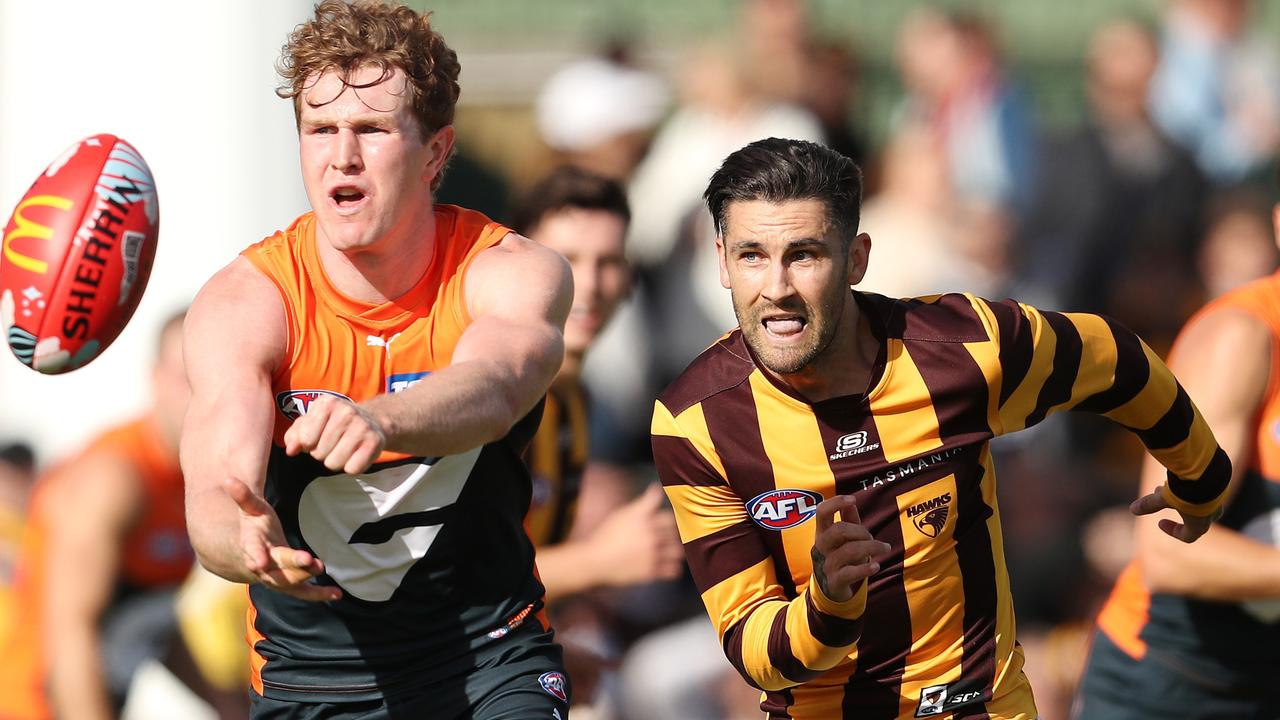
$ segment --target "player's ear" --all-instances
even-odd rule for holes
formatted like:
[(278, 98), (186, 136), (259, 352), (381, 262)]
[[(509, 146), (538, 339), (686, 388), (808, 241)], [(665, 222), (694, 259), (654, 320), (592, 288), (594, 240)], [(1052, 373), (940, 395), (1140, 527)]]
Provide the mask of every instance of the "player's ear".
[(716, 236), (716, 248), (718, 260), (720, 279), (722, 286), (727, 289), (730, 289), (731, 285), (727, 267), (727, 261), (726, 250), (722, 236)]
[(430, 152), (424, 170), (422, 179), (429, 184), (442, 172), (445, 164), (452, 153), (455, 140), (455, 130), (450, 124), (441, 128), (427, 138), (426, 144)]
[(849, 249), (848, 268), (848, 280), (850, 285), (856, 285), (862, 281), (868, 266), (869, 256), (871, 249), (871, 239), (868, 233), (860, 233), (852, 241)]

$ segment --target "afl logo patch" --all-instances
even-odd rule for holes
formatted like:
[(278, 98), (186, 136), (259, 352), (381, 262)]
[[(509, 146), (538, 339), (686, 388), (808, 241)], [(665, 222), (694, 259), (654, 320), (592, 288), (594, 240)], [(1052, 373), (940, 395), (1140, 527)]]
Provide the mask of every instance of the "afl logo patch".
[(306, 413), (311, 403), (323, 396), (330, 396), (352, 402), (347, 396), (336, 392), (325, 390), (297, 390), (281, 392), (276, 395), (277, 407), (286, 418), (294, 420)]
[(746, 509), (752, 520), (762, 527), (771, 530), (779, 531), (797, 526), (812, 518), (816, 513), (818, 504), (823, 501), (823, 496), (815, 492), (797, 489), (780, 489), (761, 494), (746, 503)]
[(541, 675), (538, 680), (542, 688), (549, 694), (564, 702), (567, 702), (567, 692), (565, 676), (559, 672), (548, 672)]

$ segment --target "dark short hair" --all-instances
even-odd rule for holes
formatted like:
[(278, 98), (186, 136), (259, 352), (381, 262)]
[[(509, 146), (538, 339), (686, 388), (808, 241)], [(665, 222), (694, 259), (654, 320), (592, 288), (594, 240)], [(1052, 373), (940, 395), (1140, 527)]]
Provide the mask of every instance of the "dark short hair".
[(723, 236), (728, 205), (734, 201), (763, 200), (776, 203), (792, 200), (818, 199), (825, 202), (830, 222), (835, 226), (848, 246), (858, 230), (862, 189), (861, 171), (853, 161), (836, 151), (816, 143), (791, 139), (770, 138), (754, 142), (730, 154), (712, 177), (703, 196), (714, 221), (717, 235)]
[(625, 224), (629, 224), (631, 215), (625, 190), (618, 181), (572, 165), (564, 165), (555, 169), (535, 184), (524, 196), (513, 213), (513, 228), (525, 236), (530, 235), (547, 215), (567, 209), (601, 210), (619, 216)]
[(30, 444), (22, 440), (6, 440), (0, 439), (0, 463), (7, 464), (23, 472), (32, 472), (35, 468), (35, 454)]

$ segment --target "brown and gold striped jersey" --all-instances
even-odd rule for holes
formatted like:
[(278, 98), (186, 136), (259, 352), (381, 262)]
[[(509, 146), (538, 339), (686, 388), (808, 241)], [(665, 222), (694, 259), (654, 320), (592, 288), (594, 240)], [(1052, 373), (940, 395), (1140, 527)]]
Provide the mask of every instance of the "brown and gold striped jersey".
[[(1131, 429), (1171, 472), (1164, 496), (1173, 506), (1206, 515), (1222, 501), (1231, 467), (1201, 416), (1166, 367), (1138, 337), (1101, 316), (1041, 311), (1012, 301), (993, 302), (958, 294), (901, 300), (854, 292), (880, 347), (867, 393), (810, 403), (761, 372), (737, 329), (706, 350), (657, 400), (652, 430), (655, 460), (672, 505), (695, 579), (730, 660), (749, 682), (765, 691), (761, 707), (773, 718), (983, 718), (1032, 720), (1037, 715), (1017, 643), (989, 440), (1030, 426), (1061, 409), (1101, 413)], [(878, 572), (851, 600), (838, 604), (823, 595), (810, 575), (816, 504), (838, 494), (853, 494), (869, 532), (893, 548)]]

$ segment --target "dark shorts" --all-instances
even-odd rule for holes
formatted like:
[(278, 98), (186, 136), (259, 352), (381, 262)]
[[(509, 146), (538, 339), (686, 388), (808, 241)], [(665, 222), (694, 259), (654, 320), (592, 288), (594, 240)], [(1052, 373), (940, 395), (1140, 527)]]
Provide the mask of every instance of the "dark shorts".
[(543, 631), (530, 624), (477, 653), (475, 667), (462, 676), (443, 682), (426, 679), (419, 685), (402, 689), (376, 700), (333, 703), (306, 703), (265, 698), (251, 691), (251, 718), (257, 720), (420, 720), (568, 720), (570, 688), (564, 671), (561, 648), (552, 639), (552, 633)]
[(1148, 720), (1174, 718), (1181, 720), (1275, 720), (1280, 717), (1280, 702), (1274, 688), (1268, 689), (1235, 676), (1227, 669), (1189, 660), (1151, 647), (1142, 660), (1134, 660), (1100, 631), (1095, 631), (1088, 661), (1073, 704), (1071, 716), (1073, 720)]

